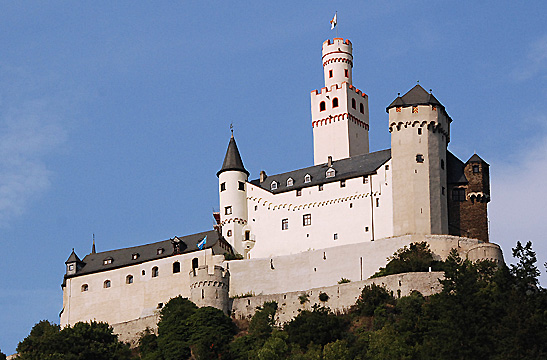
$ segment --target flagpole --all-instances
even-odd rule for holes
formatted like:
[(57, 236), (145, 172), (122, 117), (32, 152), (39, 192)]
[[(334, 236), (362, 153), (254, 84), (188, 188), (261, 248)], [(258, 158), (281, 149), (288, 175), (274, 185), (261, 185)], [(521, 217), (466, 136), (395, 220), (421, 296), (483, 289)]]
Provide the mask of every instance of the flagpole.
[[(337, 22), (335, 27), (336, 29), (336, 37), (338, 37), (338, 29)], [(337, 18), (337, 11), (335, 11), (336, 21), (336, 22), (338, 21)]]

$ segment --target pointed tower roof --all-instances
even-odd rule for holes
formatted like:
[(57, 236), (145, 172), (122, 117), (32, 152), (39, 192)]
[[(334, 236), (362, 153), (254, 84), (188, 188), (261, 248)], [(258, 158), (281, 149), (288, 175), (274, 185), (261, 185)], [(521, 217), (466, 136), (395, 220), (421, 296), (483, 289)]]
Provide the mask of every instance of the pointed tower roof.
[(472, 163), (470, 162), (480, 163), (484, 163), (488, 165), (482, 158), (475, 153), (466, 163)]
[(234, 138), (232, 134), (228, 147), (222, 167), (217, 173), (217, 177), (223, 172), (232, 170), (244, 172), (249, 176), (249, 172), (245, 168), (244, 166)]
[(72, 252), (69, 257), (65, 263), (66, 264), (76, 262), (82, 262), (76, 254), (73, 248), (72, 251)]
[(431, 93), (429, 93), (418, 84), (415, 86), (404, 95), (402, 97), (398, 96), (386, 109), (386, 112), (388, 112), (390, 108), (397, 106), (408, 107), (408, 106), (427, 105), (434, 105), (445, 108)]

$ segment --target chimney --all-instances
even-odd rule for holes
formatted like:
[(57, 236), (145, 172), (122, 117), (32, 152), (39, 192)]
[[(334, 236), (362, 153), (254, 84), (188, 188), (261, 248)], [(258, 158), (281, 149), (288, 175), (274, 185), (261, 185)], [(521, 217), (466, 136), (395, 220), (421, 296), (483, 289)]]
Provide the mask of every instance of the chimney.
[(332, 167), (332, 156), (328, 156), (328, 160), (327, 165), (329, 168)]
[(260, 183), (264, 182), (267, 177), (266, 173), (265, 171), (261, 171), (260, 174)]

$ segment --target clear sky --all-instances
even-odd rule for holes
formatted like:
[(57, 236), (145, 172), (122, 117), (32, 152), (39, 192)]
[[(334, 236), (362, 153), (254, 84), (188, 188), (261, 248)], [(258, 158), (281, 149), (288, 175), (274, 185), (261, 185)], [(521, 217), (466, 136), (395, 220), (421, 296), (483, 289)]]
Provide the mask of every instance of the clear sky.
[(509, 263), (514, 242), (532, 240), (545, 274), (547, 222), (546, 218), (547, 140), (547, 34), (545, 1), (308, 1), (216, 1), (104, 1), (84, 2), (0, 1), (0, 274), (0, 350), (9, 354), (41, 318), (57, 322), (62, 306), (61, 284), (66, 261), (73, 247), (81, 258), (90, 252), (93, 233), (99, 251), (137, 245), (210, 229), (213, 224), (212, 209), (218, 207), (217, 177), (227, 147), (231, 122), (245, 165), (255, 179), (262, 169), (271, 174), (313, 165), (310, 91), (323, 87), (321, 43), (337, 34), (330, 30), (330, 20), (337, 9), (340, 37), (349, 38), (354, 46), (353, 84), (369, 95), (371, 151), (391, 147), (385, 108), (400, 93), (405, 93), (418, 82), (427, 90), (432, 89), (453, 119), (449, 149), (465, 162), (475, 151), (491, 165), (492, 201), (489, 206), (491, 241), (501, 244)]

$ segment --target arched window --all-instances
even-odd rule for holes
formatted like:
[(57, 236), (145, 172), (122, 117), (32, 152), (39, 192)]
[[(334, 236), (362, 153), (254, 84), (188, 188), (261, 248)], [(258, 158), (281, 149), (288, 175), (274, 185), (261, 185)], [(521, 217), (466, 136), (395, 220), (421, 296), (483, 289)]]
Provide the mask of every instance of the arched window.
[(332, 107), (335, 108), (339, 106), (338, 98), (333, 98), (332, 103)]
[(364, 114), (364, 104), (362, 103), (360, 103), (360, 113)]
[(352, 108), (355, 109), (356, 109), (356, 100), (352, 98)]
[(84, 292), (88, 291), (89, 289), (89, 288), (88, 284), (83, 284), (81, 287), (81, 291)]
[(293, 186), (294, 182), (295, 181), (291, 178), (288, 178), (287, 181), (287, 186)]
[(106, 288), (110, 288), (111, 286), (111, 281), (109, 280), (105, 280), (103, 284), (103, 287)]
[(227, 236), (230, 237), (232, 236), (232, 230), (227, 230)]
[(158, 277), (159, 273), (159, 271), (158, 267), (153, 267), (152, 270), (152, 277)]
[(133, 276), (131, 275), (127, 275), (126, 280), (126, 284), (132, 284), (133, 282)]
[(193, 258), (192, 261), (192, 269), (197, 269), (199, 265), (199, 261), (198, 258)]
[(247, 230), (245, 232), (245, 240), (250, 240), (250, 232), (251, 231)]
[(174, 262), (173, 265), (173, 273), (179, 273), (180, 271), (180, 263), (178, 262)]
[(320, 111), (325, 111), (326, 109), (326, 105), (325, 101), (321, 101), (320, 104)]

